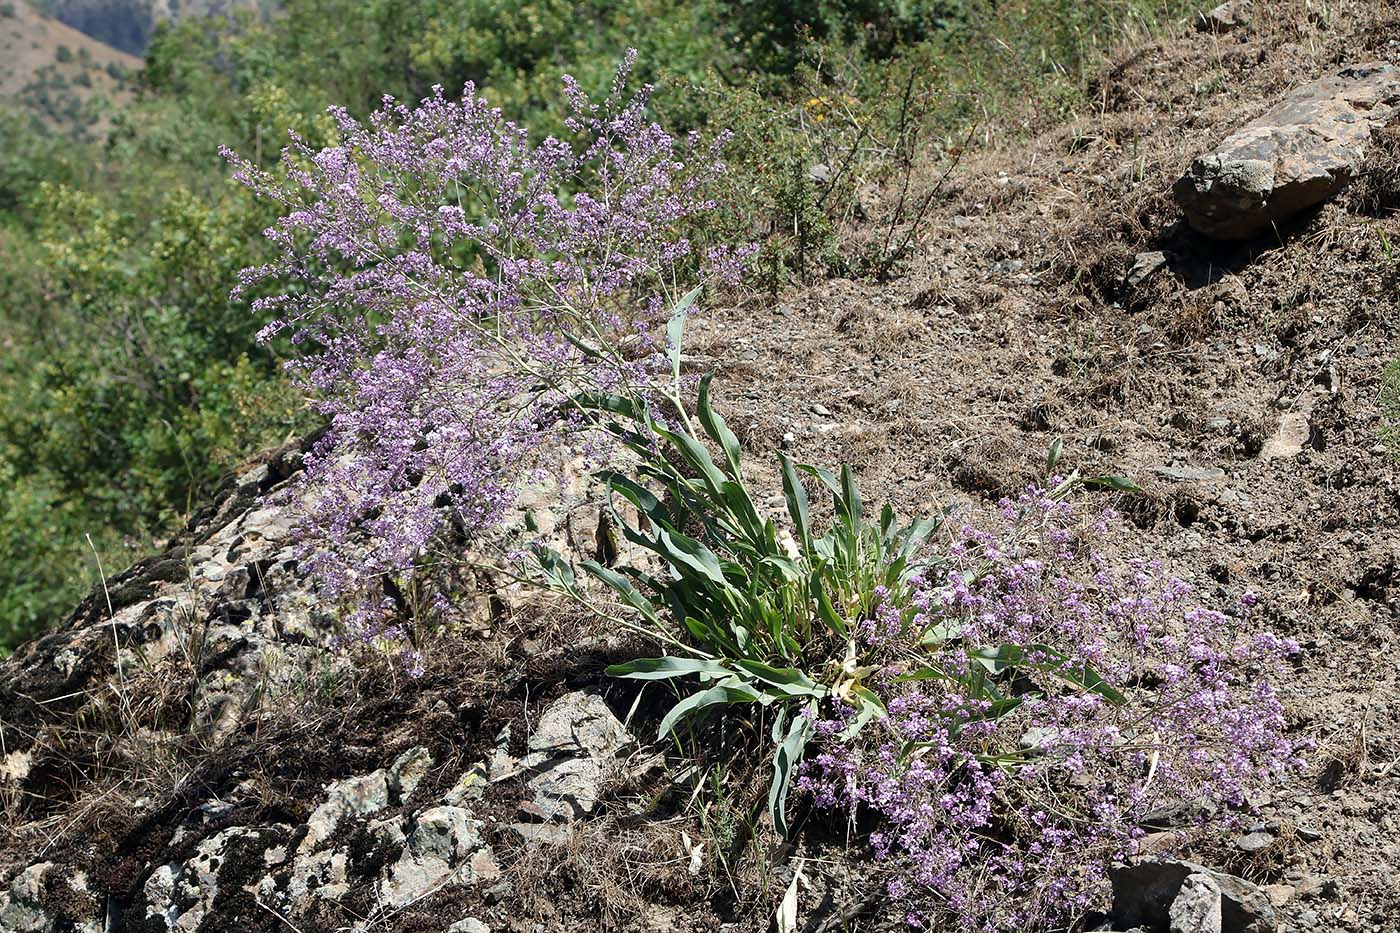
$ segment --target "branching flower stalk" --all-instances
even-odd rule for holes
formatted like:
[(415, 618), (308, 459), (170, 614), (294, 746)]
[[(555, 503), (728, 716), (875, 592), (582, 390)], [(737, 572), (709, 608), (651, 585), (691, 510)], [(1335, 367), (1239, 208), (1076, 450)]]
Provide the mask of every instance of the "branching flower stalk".
[(470, 536), (496, 529), (527, 484), (545, 481), (564, 459), (581, 454), (603, 461), (609, 441), (584, 409), (568, 404), (580, 392), (608, 392), (644, 399), (667, 379), (667, 322), (690, 311), (697, 293), (676, 284), (708, 269), (731, 274), (747, 254), (742, 250), (696, 250), (685, 235), (686, 223), (715, 209), (704, 191), (723, 170), (719, 141), (677, 140), (645, 118), (649, 86), (629, 98), (624, 87), (635, 57), (628, 53), (605, 100), (596, 104), (566, 75), (569, 139), (533, 140), (467, 86), (461, 100), (448, 100), (440, 88), (413, 108), (389, 100), (363, 125), (342, 109), (332, 109), (341, 143), (317, 151), (295, 136), (274, 173), (227, 153), (238, 180), (286, 210), (266, 235), (280, 250), (272, 263), (244, 270), (236, 294), (253, 298), (254, 310), (272, 319), (260, 336), (288, 335), (301, 355), (289, 366), (295, 381), (331, 423), (288, 501), (300, 520), (303, 565), (327, 595), (353, 606), (350, 627), (370, 637), (394, 636), (391, 579), (409, 579), (449, 523)]

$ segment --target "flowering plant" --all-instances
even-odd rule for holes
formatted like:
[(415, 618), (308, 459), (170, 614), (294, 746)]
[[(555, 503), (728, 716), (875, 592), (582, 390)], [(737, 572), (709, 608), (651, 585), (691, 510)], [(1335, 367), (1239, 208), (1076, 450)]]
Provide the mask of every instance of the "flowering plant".
[(635, 54), (629, 52), (605, 101), (593, 104), (569, 76), (564, 79), (572, 138), (534, 140), (467, 86), (460, 101), (446, 98), (440, 88), (412, 109), (391, 99), (363, 125), (341, 108), (330, 111), (342, 137), (338, 145), (315, 151), (294, 135), (276, 175), (226, 152), (239, 180), (286, 211), (266, 235), (280, 250), (273, 262), (244, 270), (236, 294), (257, 294), (254, 309), (273, 318), (262, 337), (288, 332), (301, 357), (290, 365), (296, 382), (330, 423), (289, 500), (300, 516), (304, 566), (331, 596), (368, 596), (354, 618), (374, 633), (386, 588), (412, 571), (449, 520), (471, 533), (494, 526), (512, 505), (519, 489), (546, 468), (548, 452), (593, 450), (598, 438), (565, 399), (587, 389), (642, 395), (665, 363), (667, 319), (690, 308), (695, 292), (681, 302), (674, 283), (704, 261), (730, 272), (740, 254), (715, 249), (698, 258), (682, 227), (715, 207), (703, 194), (706, 183), (724, 170), (715, 145), (676, 140), (644, 117), (650, 87), (628, 98), (623, 91)]
[(1041, 488), (1004, 502), (993, 527), (958, 526), (937, 573), (912, 584), (912, 612), (881, 606), (860, 628), (875, 669), (865, 685), (880, 697), (889, 715), (854, 743), (841, 738), (857, 710), (839, 702), (816, 728), (823, 749), (809, 760), (798, 783), (822, 806), (874, 810), (883, 824), (871, 839), (876, 854), (896, 865), (888, 892), (905, 900), (910, 923), (933, 929), (1020, 931), (1059, 924), (1088, 909), (1110, 863), (1134, 853), (1152, 811), (1192, 804), (1200, 820), (1227, 825), (1265, 785), (1302, 767), (1285, 733), (1283, 710), (1269, 679), (1298, 645), (1248, 628), (1250, 595), (1236, 617), (1191, 605), (1189, 586), (1150, 561), (1130, 560), (1119, 567), (1086, 545), (1107, 532), (1111, 515), (1085, 523), (1069, 503)]

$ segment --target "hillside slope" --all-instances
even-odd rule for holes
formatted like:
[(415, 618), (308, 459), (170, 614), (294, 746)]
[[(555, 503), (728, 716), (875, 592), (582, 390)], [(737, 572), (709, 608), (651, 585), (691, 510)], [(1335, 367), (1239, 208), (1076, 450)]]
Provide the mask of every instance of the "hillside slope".
[(143, 0), (42, 0), (41, 7), (52, 17), (82, 33), (129, 54), (138, 55), (143, 54), (157, 24), (163, 20), (172, 21), (180, 17), (223, 15), (239, 8), (256, 9), (262, 4), (257, 0)]
[(79, 133), (99, 123), (102, 118), (89, 104), (99, 97), (117, 105), (131, 94), (127, 81), (141, 66), (141, 58), (111, 47), (59, 21), (45, 16), (24, 0), (13, 0), (0, 5), (0, 99), (7, 99), (52, 127)]
[[(1105, 549), (1162, 557), (1206, 599), (1223, 604), (1254, 592), (1269, 624), (1304, 647), (1282, 689), (1296, 737), (1313, 741), (1308, 774), (1261, 801), (1248, 832), (1196, 840), (1189, 857), (1252, 883), (1254, 933), (1394, 933), (1400, 929), (1397, 822), (1400, 805), (1400, 634), (1400, 482), (1388, 372), (1400, 334), (1400, 148), (1381, 141), (1355, 188), (1260, 239), (1228, 245), (1189, 230), (1169, 191), (1190, 162), (1299, 84), (1358, 61), (1400, 61), (1400, 9), (1375, 3), (1286, 1), (1227, 33), (1190, 27), (1125, 51), (1097, 81), (1095, 111), (1012, 150), (969, 154), (935, 206), (925, 247), (904, 276), (883, 284), (836, 280), (697, 316), (689, 326), (687, 365), (716, 372), (716, 396), (755, 464), (754, 487), (781, 495), (771, 450), (784, 445), (802, 462), (852, 464), (868, 493), (915, 514), (940, 506), (983, 509), (1040, 474), (1053, 439), (1061, 436), (1068, 465), (1131, 476), (1143, 490), (1101, 499), (1127, 518)], [(0, 663), (0, 793), (10, 834), (0, 836), (1, 927), (27, 931), (380, 931), (764, 930), (788, 885), (799, 891), (801, 931), (900, 929), (878, 890), (882, 871), (845, 827), (806, 813), (795, 845), (780, 844), (769, 827), (697, 821), (676, 789), (693, 760), (649, 743), (660, 711), (602, 671), (621, 655), (618, 632), (592, 628), (486, 574), (459, 584), (482, 608), (472, 625), (421, 644), (428, 670), (410, 681), (391, 664), (354, 667), (329, 648), (335, 625), (298, 578), (286, 518), (264, 499), (299, 468), (295, 447), (233, 482), (166, 552), (106, 581), (63, 626)], [(549, 502), (560, 546), (583, 553), (594, 544), (594, 504)], [(763, 763), (726, 762), (762, 792)], [(756, 838), (758, 857), (730, 860)]]

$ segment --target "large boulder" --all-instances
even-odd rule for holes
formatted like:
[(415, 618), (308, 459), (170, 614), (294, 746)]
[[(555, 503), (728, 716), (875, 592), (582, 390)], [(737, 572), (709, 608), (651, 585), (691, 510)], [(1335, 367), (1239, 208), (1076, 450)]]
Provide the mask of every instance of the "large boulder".
[(1357, 175), (1373, 133), (1400, 113), (1400, 68), (1382, 62), (1351, 66), (1292, 91), (1273, 109), (1233, 133), (1211, 152), (1196, 159), (1172, 189), (1192, 228), (1219, 239), (1243, 239), (1268, 230), (1274, 223), (1321, 202), (1343, 188)]

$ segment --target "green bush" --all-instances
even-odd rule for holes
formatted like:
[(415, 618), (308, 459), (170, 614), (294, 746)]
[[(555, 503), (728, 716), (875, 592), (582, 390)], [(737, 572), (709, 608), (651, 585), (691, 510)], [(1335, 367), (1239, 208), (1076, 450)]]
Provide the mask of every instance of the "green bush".
[[(603, 421), (622, 447), (638, 457), (637, 480), (613, 470), (598, 475), (608, 491), (612, 522), (626, 539), (660, 562), (661, 573), (645, 571), (646, 561), (614, 568), (593, 560), (581, 563), (582, 569), (612, 590), (626, 612), (640, 618), (639, 632), (666, 643), (671, 654), (612, 666), (613, 676), (647, 680), (699, 679), (660, 722), (662, 738), (684, 721), (726, 704), (755, 703), (776, 715), (772, 730), (775, 747), (769, 805), (777, 830), (786, 836), (785, 804), (789, 782), (812, 733), (816, 701), (837, 695), (857, 709), (855, 730), (884, 709), (875, 695), (861, 685), (852, 623), (870, 616), (880, 604), (907, 592), (906, 582), (923, 568), (918, 557), (939, 522), (932, 518), (901, 525), (888, 505), (869, 520), (849, 468), (837, 476), (815, 466), (797, 466), (780, 453), (789, 521), (797, 534), (791, 539), (756, 503), (743, 481), (739, 441), (710, 403), (710, 376), (701, 379), (695, 425), (675, 392), (665, 398), (681, 423), (667, 428), (640, 399), (618, 396), (578, 398), (581, 409)], [(547, 584), (611, 619), (581, 588), (573, 570), (558, 554), (541, 548), (535, 551)], [(800, 472), (814, 478), (832, 494), (835, 520), (823, 534), (814, 529)], [(630, 503), (645, 523), (637, 526), (625, 519), (618, 500)], [(718, 463), (710, 456), (702, 437), (723, 453)]]

